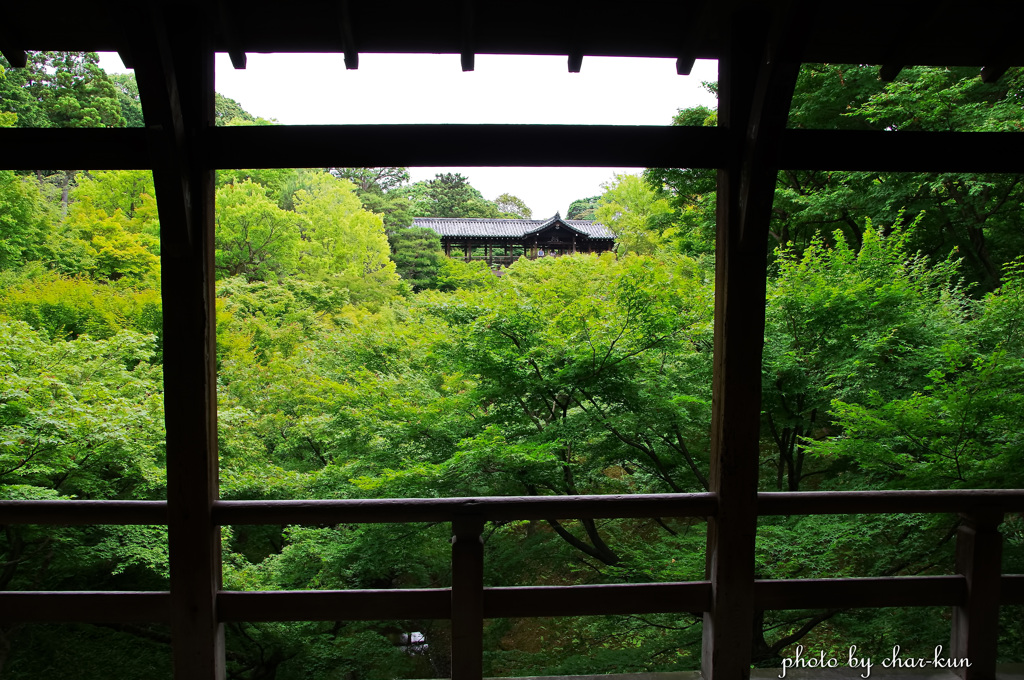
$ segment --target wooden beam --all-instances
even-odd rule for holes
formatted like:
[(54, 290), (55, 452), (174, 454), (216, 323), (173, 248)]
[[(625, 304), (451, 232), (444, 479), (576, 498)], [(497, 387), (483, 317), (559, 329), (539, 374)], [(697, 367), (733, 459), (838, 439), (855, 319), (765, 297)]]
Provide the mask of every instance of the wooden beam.
[(77, 592), (73, 591), (57, 592), (8, 591), (0, 593), (0, 622), (38, 623), (75, 622), (101, 623), (152, 622), (164, 623), (170, 620), (171, 599), (169, 592), (153, 591), (149, 592), (131, 591)]
[(347, 70), (354, 70), (358, 69), (359, 61), (359, 56), (354, 37), (353, 21), (352, 21), (350, 4), (349, 0), (339, 0), (339, 19), (342, 49), (344, 56), (345, 65)]
[(174, 256), (180, 256), (188, 251), (193, 232), (191, 208), (190, 179), (188, 171), (187, 146), (177, 73), (164, 20), (157, 5), (151, 5), (137, 15), (132, 15), (133, 28), (126, 33), (131, 36), (129, 48), (136, 63), (135, 71), (146, 128), (148, 149), (158, 197), (158, 208), (161, 224), (161, 252)]
[(486, 497), (456, 498), (279, 501), (217, 501), (214, 505), (213, 521), (219, 525), (379, 523), (392, 522), (445, 522), (467, 512), (478, 514), (488, 521), (556, 518), (560, 519), (654, 517), (704, 517), (717, 512), (717, 502), (714, 494), (653, 494), (641, 495)]
[(246, 68), (247, 59), (246, 54), (241, 44), (235, 25), (232, 21), (227, 4), (227, 0), (216, 0), (217, 5), (216, 7), (222, 36), (228, 47), (228, 53), (233, 67), (237, 70), (241, 70)]
[(574, 48), (568, 53), (568, 71), (571, 73), (579, 73), (581, 70), (583, 58), (583, 54), (582, 49)]
[(956, 568), (965, 580), (966, 597), (953, 611), (950, 658), (970, 658), (971, 666), (957, 669), (957, 673), (965, 680), (995, 680), (996, 663), (1000, 628), (999, 617), (1002, 553), (1003, 539), (997, 528), (1003, 519), (1003, 511), (997, 507), (983, 507), (965, 515), (957, 533), (956, 556)]
[[(201, 149), (206, 163), (219, 168), (258, 167), (324, 167), (341, 163), (353, 167), (387, 161), (390, 165), (523, 166), (718, 167), (726, 162), (728, 138), (723, 129), (713, 127), (509, 125), (329, 125), (323, 126), (221, 127), (206, 131)], [(773, 161), (781, 169), (964, 172), (1018, 172), (1024, 151), (1024, 135), (1010, 132), (892, 132), (792, 129), (783, 131)], [(4, 169), (32, 169), (36, 168), (145, 169), (151, 167), (146, 131), (139, 129), (52, 129), (0, 128), (0, 166)]]
[(334, 621), (424, 619), (447, 619), (451, 617), (451, 589), (434, 589), (350, 590), (346, 591), (260, 591), (256, 592), (222, 591), (217, 594), (217, 609), (219, 619), (224, 622), (289, 621)]
[(960, 172), (1019, 172), (1024, 143), (1024, 135), (1012, 132), (893, 132), (802, 130), (784, 130), (777, 154), (778, 166), (783, 169)]
[(220, 528), (212, 522), (212, 505), (218, 494), (215, 300), (213, 263), (214, 241), (214, 174), (198, 151), (204, 131), (214, 125), (214, 57), (207, 23), (194, 21), (194, 12), (177, 9), (164, 15), (161, 5), (150, 5), (132, 35), (131, 49), (153, 158), (154, 178), (160, 222), (164, 344), (164, 371), (170, 571), (172, 607), (171, 630), (174, 677), (201, 680), (224, 680), (223, 626), (216, 617), (216, 594), (221, 588)]
[(0, 52), (3, 56), (13, 68), (25, 68), (27, 65), (28, 56), (26, 51), (12, 47), (6, 41), (0, 41)]
[(451, 680), (481, 680), (483, 659), (483, 546), (482, 535), (484, 521), (480, 515), (467, 513), (455, 517), (452, 522), (452, 577), (451, 600), (452, 636), (451, 647)]
[(709, 608), (711, 584), (706, 582), (675, 583), (609, 584), (574, 586), (544, 586), (484, 588), (484, 618), (611, 615), (690, 612), (698, 615)]
[(462, 71), (467, 72), (474, 70), (475, 63), (476, 5), (475, 0), (463, 0), (462, 4), (461, 19), (461, 55), (460, 55)]
[(1002, 575), (1000, 589), (1000, 603), (1006, 605), (1024, 605), (1024, 575), (1020, 574), (1014, 574), (1010, 575)]
[(879, 78), (884, 82), (893, 82), (899, 73), (904, 68), (904, 64), (894, 63), (889, 63), (887, 64), (883, 64), (879, 69)]
[(708, 525), (707, 573), (712, 589), (710, 609), (704, 615), (702, 675), (706, 680), (741, 680), (750, 676), (754, 614), (754, 552), (757, 518), (757, 496), (761, 401), (761, 364), (764, 338), (768, 232), (777, 171), (774, 163), (789, 109), (799, 67), (799, 50), (787, 53), (808, 18), (800, 14), (768, 16), (752, 10), (737, 12), (729, 33), (730, 44), (719, 64), (719, 125), (729, 133), (734, 150), (718, 173), (713, 385), (711, 440), (710, 491), (719, 494), (719, 512)]
[(762, 610), (857, 608), (927, 606), (946, 606), (963, 604), (966, 591), (966, 582), (963, 576), (948, 576), (814, 579), (757, 580), (754, 587), (755, 607)]
[(58, 501), (0, 501), (0, 524), (89, 525), (167, 525), (167, 503), (163, 501), (118, 501), (100, 500), (90, 501), (60, 500)]
[(718, 4), (707, 0), (701, 0), (698, 7), (690, 12), (685, 23), (679, 32), (679, 39), (676, 62), (676, 71), (678, 75), (690, 75), (698, 54), (696, 42), (707, 33), (707, 24), (710, 19), (711, 9)]
[(1024, 490), (961, 490), (848, 491), (842, 492), (759, 492), (757, 507), (759, 515), (877, 514), (900, 513), (937, 513), (968, 512), (980, 506), (991, 506), (1000, 508), (1004, 512), (1024, 512)]
[(996, 84), (1009, 68), (1009, 64), (993, 64), (982, 67), (980, 73), (982, 81), (987, 84)]

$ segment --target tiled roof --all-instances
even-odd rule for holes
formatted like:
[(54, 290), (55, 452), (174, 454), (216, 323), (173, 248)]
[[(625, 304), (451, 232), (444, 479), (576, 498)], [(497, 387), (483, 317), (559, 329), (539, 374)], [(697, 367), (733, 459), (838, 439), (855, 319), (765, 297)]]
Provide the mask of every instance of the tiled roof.
[(614, 235), (604, 224), (582, 220), (563, 220), (557, 213), (553, 217), (541, 220), (523, 219), (453, 218), (414, 218), (412, 226), (425, 227), (433, 230), (443, 237), (505, 237), (522, 238), (539, 231), (557, 221), (577, 232), (593, 239), (614, 239)]

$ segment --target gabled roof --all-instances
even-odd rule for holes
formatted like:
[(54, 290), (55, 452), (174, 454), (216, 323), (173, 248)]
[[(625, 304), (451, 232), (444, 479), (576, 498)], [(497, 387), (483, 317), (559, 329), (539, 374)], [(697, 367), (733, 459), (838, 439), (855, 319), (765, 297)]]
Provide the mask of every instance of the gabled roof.
[(568, 220), (561, 218), (557, 212), (553, 217), (541, 220), (521, 219), (455, 218), (430, 218), (424, 217), (414, 218), (412, 226), (429, 228), (443, 237), (456, 237), (485, 238), (502, 237), (523, 238), (537, 233), (558, 223), (588, 239), (613, 240), (615, 235), (602, 223), (582, 220)]

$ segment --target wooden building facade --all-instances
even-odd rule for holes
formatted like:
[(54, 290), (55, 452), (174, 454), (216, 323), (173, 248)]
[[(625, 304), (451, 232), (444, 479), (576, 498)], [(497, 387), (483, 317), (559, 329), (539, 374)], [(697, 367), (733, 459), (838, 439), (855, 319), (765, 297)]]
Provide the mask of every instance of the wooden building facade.
[[(1024, 604), (1024, 575), (1002, 573), (1000, 524), (1006, 512), (1024, 512), (1024, 489), (981, 490), (758, 493), (758, 474), (768, 232), (777, 171), (787, 169), (1024, 172), (1024, 134), (1009, 132), (950, 133), (788, 129), (787, 118), (800, 62), (878, 64), (884, 79), (910, 64), (977, 66), (987, 82), (1024, 63), (1024, 42), (1016, 35), (1018, 3), (896, 3), (868, 0), (857, 5), (780, 0), (678, 0), (648, 3), (609, 15), (560, 0), (516, 3), (408, 3), (300, 2), (287, 6), (255, 0), (241, 10), (224, 2), (78, 2), (51, 0), (46, 21), (32, 3), (8, 3), (0, 29), (0, 50), (14, 68), (26, 65), (26, 50), (116, 50), (136, 73), (145, 119), (145, 129), (0, 129), (0, 168), (153, 169), (159, 205), (163, 291), (167, 501), (0, 501), (0, 524), (162, 524), (169, 527), (170, 590), (138, 592), (0, 592), (0, 622), (163, 622), (169, 626), (176, 679), (225, 679), (224, 624), (233, 622), (446, 618), (452, 625), (452, 679), (481, 680), (485, 618), (674, 612), (703, 612), (703, 679), (742, 680), (750, 675), (753, 621), (762, 609), (951, 606), (951, 656), (971, 659), (959, 673), (969, 680), (995, 680), (1000, 605)], [(213, 252), (215, 168), (418, 166), (702, 167), (718, 169), (711, 467), (708, 493), (631, 496), (274, 501), (223, 501), (218, 487), (216, 341)], [(716, 127), (560, 125), (415, 125), (215, 127), (214, 53), (227, 52), (235, 68), (245, 68), (247, 52), (344, 52), (346, 68), (358, 68), (360, 52), (459, 53), (463, 70), (473, 70), (476, 53), (568, 55), (568, 70), (580, 72), (586, 55), (672, 58), (680, 75), (688, 74), (696, 58), (719, 60), (719, 109)], [(329, 524), (363, 522), (451, 522), (451, 587), (425, 590), (236, 592), (221, 587), (221, 526), (249, 524)], [(706, 579), (694, 582), (560, 587), (484, 588), (482, 534), (486, 522), (519, 519), (699, 516), (708, 519)], [(766, 581), (755, 578), (754, 551), (759, 515), (901, 512), (962, 513), (952, 575)]]
[(455, 218), (414, 218), (412, 226), (429, 228), (439, 234), (446, 257), (459, 257), (465, 261), (482, 260), (493, 266), (510, 264), (520, 257), (531, 259), (580, 253), (600, 253), (614, 249), (614, 234), (604, 225), (598, 222), (564, 219), (557, 213), (547, 220), (515, 219)]

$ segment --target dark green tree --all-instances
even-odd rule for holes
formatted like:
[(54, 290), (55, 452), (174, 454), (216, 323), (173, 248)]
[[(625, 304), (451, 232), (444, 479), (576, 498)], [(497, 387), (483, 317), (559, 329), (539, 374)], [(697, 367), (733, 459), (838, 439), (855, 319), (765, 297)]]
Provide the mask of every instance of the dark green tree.
[(257, 118), (245, 110), (238, 102), (219, 93), (215, 93), (215, 125), (220, 126), (225, 126), (232, 123), (248, 123), (253, 124), (257, 122)]
[(412, 211), (414, 217), (479, 218), (497, 218), (501, 215), (497, 206), (492, 202), (485, 199), (481, 193), (470, 184), (467, 178), (458, 173), (438, 173), (434, 179), (414, 183), (408, 190), (408, 195), (412, 202)]
[(412, 286), (414, 291), (435, 287), (440, 267), (444, 257), (439, 235), (431, 229), (420, 227), (409, 227), (395, 231), (390, 237), (391, 258), (395, 262), (397, 273)]
[(596, 211), (599, 205), (600, 199), (600, 195), (586, 198), (574, 200), (570, 205), (566, 215), (566, 219), (579, 220), (596, 220)]

